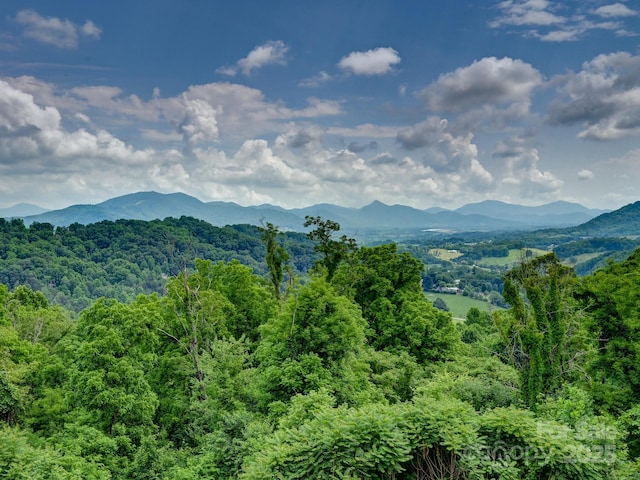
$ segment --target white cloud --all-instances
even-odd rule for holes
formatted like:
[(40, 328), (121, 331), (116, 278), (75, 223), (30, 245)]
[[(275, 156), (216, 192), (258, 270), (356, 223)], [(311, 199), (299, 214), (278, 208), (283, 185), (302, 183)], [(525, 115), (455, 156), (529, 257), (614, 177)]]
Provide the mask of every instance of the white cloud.
[(67, 109), (76, 112), (83, 108), (83, 102), (71, 96), (59, 91), (54, 84), (29, 76), (24, 75), (19, 77), (7, 77), (1, 78), (15, 89), (30, 94), (34, 99), (35, 103), (55, 107), (59, 109)]
[(74, 194), (79, 194), (88, 201), (130, 192), (157, 187), (150, 175), (152, 168), (167, 168), (171, 165), (183, 163), (182, 155), (174, 151), (157, 152), (151, 149), (136, 149), (102, 128), (94, 133), (82, 128), (75, 130), (65, 130), (59, 110), (50, 106), (42, 107), (35, 103), (33, 96), (16, 89), (4, 81), (0, 81), (0, 193), (9, 196), (19, 196), (25, 185), (37, 185), (42, 186), (30, 192), (34, 202), (53, 206)]
[(551, 2), (544, 0), (534, 0), (518, 1), (506, 0), (501, 2), (497, 5), (502, 14), (490, 23), (491, 28), (497, 28), (504, 25), (514, 25), (519, 26), (526, 25), (545, 26), (562, 24), (566, 21), (565, 17), (557, 15), (550, 11), (552, 6)]
[[(174, 133), (155, 128), (142, 128), (139, 135), (159, 141), (184, 142), (189, 148), (159, 150), (135, 147), (103, 129), (89, 131), (98, 120), (82, 112), (70, 113), (87, 128), (68, 130), (58, 108), (38, 105), (32, 95), (0, 82), (0, 193), (5, 198), (17, 198), (17, 187), (26, 183), (44, 185), (30, 200), (53, 205), (72, 195), (80, 195), (86, 201), (100, 201), (113, 196), (140, 190), (183, 191), (207, 200), (231, 200), (246, 204), (269, 202), (291, 207), (329, 201), (350, 206), (361, 206), (374, 200), (420, 206), (425, 204), (460, 203), (460, 198), (470, 199), (496, 188), (496, 178), (482, 163), (471, 133), (460, 135), (449, 131), (447, 122), (435, 117), (412, 127), (413, 141), (426, 144), (401, 157), (372, 143), (342, 141), (339, 148), (325, 146), (326, 135), (336, 135), (314, 124), (295, 125), (290, 116), (298, 112), (278, 103), (267, 102), (259, 91), (229, 84), (195, 86), (176, 97), (163, 98), (156, 95), (139, 107), (144, 110), (158, 110), (160, 118), (174, 125)], [(273, 142), (246, 136), (235, 149), (217, 142), (222, 132), (222, 118), (230, 128), (226, 111), (233, 105), (240, 107), (239, 122), (259, 117), (283, 119), (280, 133)], [(111, 108), (133, 109), (136, 103), (116, 89), (100, 88), (74, 91), (75, 97)], [(347, 132), (367, 138), (369, 134), (387, 137), (398, 128), (361, 125)], [(554, 177), (541, 170), (522, 167), (519, 174), (528, 173), (529, 185), (553, 184)], [(162, 125), (156, 121), (143, 123), (148, 126)]]
[(140, 133), (143, 138), (155, 143), (174, 142), (178, 142), (184, 139), (184, 135), (176, 131), (169, 132), (157, 130), (149, 128), (141, 128)]
[(521, 148), (514, 150), (513, 155), (506, 156), (505, 174), (501, 181), (502, 185), (516, 185), (519, 191), (519, 196), (523, 198), (544, 198), (550, 195), (556, 194), (563, 186), (564, 182), (550, 171), (540, 169), (538, 164), (540, 159), (537, 149), (520, 145)]
[(454, 135), (449, 130), (449, 124), (447, 120), (436, 117), (431, 117), (426, 120), (408, 128), (398, 131), (397, 142), (407, 150), (421, 150), (422, 155), (419, 161), (433, 172), (435, 176), (440, 177), (459, 186), (466, 186), (473, 191), (485, 191), (491, 187), (494, 181), (493, 176), (481, 163), (478, 158), (478, 147), (472, 142), (473, 136), (470, 132), (465, 135)]
[[(571, 15), (563, 16), (556, 13), (561, 11), (565, 12), (569, 10), (569, 6), (562, 2), (553, 2), (545, 0), (535, 0), (519, 1), (508, 0), (497, 3), (497, 7), (500, 12), (497, 18), (488, 24), (493, 28), (509, 27), (529, 38), (537, 38), (545, 42), (564, 42), (577, 41), (593, 30), (606, 30), (613, 31), (618, 36), (625, 36), (634, 35), (624, 26), (623, 19), (636, 15), (638, 13), (621, 3), (605, 5), (595, 9), (587, 9), (587, 5), (578, 5)], [(604, 19), (615, 19), (615, 21), (601, 21)]]
[(394, 65), (400, 63), (401, 59), (397, 51), (389, 47), (381, 47), (362, 52), (353, 52), (342, 58), (338, 64), (341, 69), (349, 71), (356, 75), (382, 75), (391, 72)]
[(594, 176), (593, 172), (587, 169), (581, 169), (577, 174), (578, 178), (581, 180), (590, 180), (594, 178)]
[(96, 39), (100, 39), (101, 33), (102, 35), (102, 30), (98, 27), (90, 20), (86, 20), (86, 22), (81, 26), (80, 30), (84, 35)]
[(230, 66), (224, 66), (217, 69), (217, 72), (225, 75), (234, 76), (240, 71), (247, 77), (255, 70), (263, 67), (267, 65), (286, 65), (287, 61), (286, 54), (288, 53), (289, 47), (283, 42), (278, 40), (276, 41), (269, 41), (261, 45), (257, 46), (245, 57), (237, 61), (236, 65)]
[(640, 56), (633, 56), (625, 52), (601, 55), (584, 64), (580, 72), (558, 77), (553, 82), (559, 85), (558, 96), (550, 106), (548, 120), (551, 124), (580, 125), (582, 129), (577, 136), (584, 138), (602, 140), (613, 140), (634, 135), (640, 135)]
[[(203, 85), (192, 86), (183, 94), (190, 99), (197, 99), (207, 102), (217, 111), (216, 118), (220, 133), (241, 139), (245, 139), (268, 132), (282, 130), (281, 122), (297, 119), (310, 119), (341, 114), (341, 108), (339, 103), (335, 101), (309, 98), (307, 107), (300, 109), (292, 109), (279, 102), (269, 102), (261, 91), (241, 85), (226, 83), (212, 83)], [(167, 118), (181, 120), (184, 108), (183, 102), (173, 99), (157, 101)]]
[(140, 129), (146, 138), (164, 138), (168, 140), (170, 134), (164, 130), (170, 126), (188, 142), (215, 141), (221, 136), (241, 140), (266, 133), (281, 131), (283, 123), (301, 119), (313, 119), (343, 114), (340, 102), (310, 97), (303, 108), (293, 109), (280, 102), (269, 101), (260, 90), (238, 84), (223, 82), (191, 86), (185, 91), (173, 97), (162, 97), (156, 88), (148, 100), (144, 100), (135, 95), (126, 96), (120, 88), (109, 86), (89, 86), (73, 88), (67, 92), (58, 92), (53, 85), (38, 81), (30, 77), (20, 77), (20, 79), (7, 79), (14, 87), (28, 91), (41, 103), (55, 106), (73, 113), (80, 112), (99, 118), (104, 122), (112, 122), (113, 128), (120, 128), (124, 122), (139, 120), (146, 122)]
[[(0, 194), (5, 198), (16, 198), (15, 185), (37, 182), (49, 188), (37, 193), (51, 202), (77, 191), (85, 201), (98, 200), (138, 190), (183, 191), (207, 200), (231, 200), (246, 204), (269, 202), (291, 207), (328, 201), (350, 206), (361, 206), (373, 200), (419, 206), (453, 204), (475, 200), (507, 184), (534, 198), (555, 195), (563, 182), (531, 159), (531, 149), (523, 144), (509, 157), (506, 142), (499, 157), (514, 164), (512, 169), (487, 166), (470, 130), (464, 130), (457, 121), (434, 116), (407, 127), (368, 124), (326, 128), (311, 122), (342, 113), (340, 103), (310, 97), (307, 107), (293, 109), (281, 102), (269, 101), (260, 90), (226, 82), (193, 86), (177, 95), (163, 98), (157, 89), (145, 100), (108, 85), (88, 86), (65, 91), (31, 77), (24, 77), (0, 84), (0, 145)], [(508, 110), (528, 104), (527, 90), (507, 89), (502, 93), (477, 98), (504, 98)], [(490, 107), (483, 100), (468, 103), (476, 113)], [(160, 147), (146, 149), (147, 141), (153, 141)], [(22, 92), (19, 84), (34, 94)]]
[(607, 18), (616, 17), (625, 17), (634, 16), (638, 14), (638, 12), (631, 9), (625, 5), (621, 3), (616, 3), (599, 7), (592, 12), (599, 16)]
[(86, 115), (80, 112), (78, 112), (74, 114), (73, 117), (81, 122), (88, 124), (91, 124), (91, 122), (90, 118)]
[(575, 23), (566, 26), (558, 30), (553, 30), (546, 33), (532, 32), (530, 35), (536, 37), (545, 42), (559, 42), (576, 41), (582, 38), (585, 33), (594, 30), (603, 30), (616, 31), (617, 34), (622, 31), (623, 25), (619, 22), (608, 21), (604, 22), (594, 22), (581, 17)]
[(322, 138), (324, 137), (325, 132), (322, 128), (312, 125), (298, 129), (292, 129), (280, 135), (276, 139), (275, 144), (281, 146), (285, 146), (288, 148), (295, 148), (316, 149), (321, 147)]
[(540, 34), (537, 32), (533, 32), (532, 36), (536, 37), (543, 41), (548, 42), (562, 42), (577, 41), (580, 37), (587, 29), (573, 27), (569, 27), (561, 30), (556, 30), (548, 32), (544, 34)]
[(324, 71), (322, 71), (312, 77), (303, 80), (297, 84), (301, 87), (310, 88), (318, 87), (326, 83), (331, 82), (332, 78), (329, 74)]
[(396, 140), (404, 149), (412, 150), (424, 147), (437, 145), (445, 131), (448, 124), (448, 120), (435, 117), (431, 117), (426, 120), (410, 127), (401, 129), (397, 134)]
[(214, 149), (196, 149), (194, 152), (198, 161), (198, 165), (195, 170), (195, 175), (199, 182), (208, 183), (210, 187), (218, 184), (221, 188), (225, 186), (242, 186), (258, 192), (273, 192), (283, 189), (290, 189), (294, 191), (313, 184), (318, 179), (309, 173), (288, 164), (280, 155), (276, 154), (265, 140), (259, 139), (252, 139), (244, 142), (235, 154), (228, 156), (222, 151)]
[(506, 57), (499, 59), (495, 57), (486, 57), (466, 67), (458, 68), (453, 72), (442, 75), (432, 84), (423, 90), (420, 95), (432, 110), (456, 112), (485, 105), (492, 105), (516, 103), (524, 103), (528, 106), (530, 102), (529, 98), (533, 90), (543, 82), (539, 71), (523, 61)]
[(183, 94), (183, 111), (184, 115), (177, 128), (184, 136), (185, 141), (192, 143), (197, 143), (205, 141), (211, 142), (218, 139), (217, 110), (204, 100), (196, 99), (191, 99)]
[(294, 111), (291, 111), (291, 118), (315, 118), (327, 116), (333, 116), (341, 114), (342, 110), (340, 102), (332, 100), (324, 100), (313, 97), (309, 97), (307, 100), (308, 106), (302, 109)]
[(370, 123), (368, 123), (355, 126), (356, 127), (328, 127), (327, 132), (331, 134), (347, 137), (356, 137), (381, 138), (396, 138), (398, 131), (398, 127), (396, 126), (375, 125)]
[(62, 19), (55, 17), (43, 17), (33, 10), (21, 10), (16, 14), (15, 21), (24, 28), (23, 32), (23, 36), (41, 43), (61, 48), (70, 49), (74, 49), (78, 47), (79, 34), (81, 34), (95, 39), (99, 39), (101, 34), (101, 29), (95, 25), (92, 21), (88, 20), (81, 27), (66, 19)]

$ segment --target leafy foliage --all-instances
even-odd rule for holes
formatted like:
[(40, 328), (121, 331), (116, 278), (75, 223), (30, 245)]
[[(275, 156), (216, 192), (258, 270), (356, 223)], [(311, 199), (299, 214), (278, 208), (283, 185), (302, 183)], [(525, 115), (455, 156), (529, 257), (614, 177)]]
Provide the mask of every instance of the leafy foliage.
[(640, 250), (636, 250), (625, 262), (611, 265), (583, 279), (576, 294), (589, 313), (588, 327), (597, 339), (598, 354), (589, 368), (593, 377), (592, 390), (597, 401), (610, 411), (619, 412), (629, 409), (640, 402), (640, 362), (638, 346), (640, 331), (640, 305), (638, 301), (638, 286), (640, 282)]
[[(640, 475), (640, 403), (637, 371), (639, 254), (578, 281), (553, 255), (528, 259), (505, 275), (505, 294), (513, 308), (491, 314), (472, 308), (460, 323), (427, 301), (422, 290), (423, 264), (393, 244), (355, 248), (341, 242), (327, 245), (342, 249), (331, 275), (322, 263), (283, 290), (281, 277), (268, 278), (268, 261), (284, 266), (286, 254), (296, 263), (295, 248), (314, 249), (303, 237), (290, 242), (273, 227), (273, 259), (254, 227), (213, 230), (198, 221), (183, 219), (145, 224), (107, 222), (97, 228), (105, 237), (79, 239), (85, 227), (71, 226), (74, 236), (39, 224), (26, 229), (19, 221), (0, 224), (10, 245), (3, 244), (7, 266), (21, 260), (15, 252), (54, 245), (61, 255), (49, 257), (64, 264), (69, 247), (79, 252), (99, 252), (104, 269), (126, 284), (136, 285), (142, 270), (126, 270), (156, 247), (132, 247), (134, 257), (124, 251), (137, 228), (149, 236), (181, 231), (185, 236), (162, 258), (171, 259), (160, 293), (147, 292), (130, 299), (106, 297), (90, 301), (78, 316), (51, 299), (52, 286), (39, 291), (26, 285), (0, 285), (0, 478), (139, 479), (389, 478), (394, 479), (633, 479)], [(190, 257), (200, 239), (226, 234), (255, 246), (266, 262), (255, 270), (242, 261), (246, 252), (226, 261)], [(122, 234), (131, 237), (119, 245), (123, 252), (109, 251)], [(78, 278), (90, 283), (92, 270), (79, 270)], [(89, 288), (78, 282), (78, 294), (87, 301)], [(332, 222), (315, 225), (331, 235)]]

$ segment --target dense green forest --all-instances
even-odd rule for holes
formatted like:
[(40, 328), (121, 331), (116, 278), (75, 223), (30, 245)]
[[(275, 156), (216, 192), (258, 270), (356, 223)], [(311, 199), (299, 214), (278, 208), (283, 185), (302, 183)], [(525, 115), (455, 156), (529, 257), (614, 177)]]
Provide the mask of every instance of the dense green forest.
[[(216, 227), (206, 222), (189, 217), (151, 221), (129, 220), (105, 221), (90, 225), (73, 224), (68, 227), (54, 227), (50, 224), (33, 223), (27, 228), (20, 219), (7, 220), (0, 218), (0, 282), (11, 289), (23, 284), (43, 293), (51, 302), (77, 312), (86, 308), (99, 298), (106, 297), (125, 302), (134, 300), (138, 294), (164, 293), (167, 278), (175, 275), (196, 258), (227, 262), (233, 259), (251, 267), (256, 274), (265, 274), (265, 247), (260, 238), (260, 228), (248, 225)], [(297, 272), (308, 271), (314, 260), (313, 244), (304, 234), (286, 233), (285, 243), (292, 256), (292, 267)]]
[(309, 234), (283, 234), (276, 226), (219, 228), (188, 218), (150, 222), (120, 221), (56, 229), (46, 224), (25, 227), (20, 221), (0, 221), (2, 282), (0, 289), (0, 478), (17, 479), (427, 479), (636, 479), (640, 472), (640, 249), (624, 260), (580, 277), (553, 253), (528, 257), (501, 275), (502, 295), (510, 308), (490, 313), (471, 308), (463, 322), (454, 322), (450, 314), (434, 307), (424, 296), (425, 263), (393, 243), (361, 247), (345, 236), (338, 237), (338, 224), (308, 217)]

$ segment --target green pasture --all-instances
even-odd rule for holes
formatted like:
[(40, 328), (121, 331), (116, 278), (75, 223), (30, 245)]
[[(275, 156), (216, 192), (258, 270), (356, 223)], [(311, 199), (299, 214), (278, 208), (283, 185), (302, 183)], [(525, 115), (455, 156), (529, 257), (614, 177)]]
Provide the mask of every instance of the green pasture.
[(487, 311), (489, 312), (500, 308), (485, 301), (475, 299), (465, 296), (457, 294), (452, 294), (428, 292), (426, 295), (429, 300), (433, 302), (438, 297), (442, 299), (447, 305), (454, 318), (465, 319), (467, 313), (470, 308), (475, 307), (482, 311)]
[(526, 255), (527, 250), (531, 251), (534, 257), (549, 253), (548, 251), (536, 248), (524, 248), (522, 249), (510, 249), (508, 257), (485, 257), (477, 262), (479, 265), (496, 266), (514, 266), (520, 263), (527, 258)]
[(598, 256), (602, 255), (602, 252), (597, 252), (593, 253), (588, 253), (572, 256), (563, 261), (563, 263), (569, 266), (573, 267), (581, 263), (586, 262)]
[(457, 250), (449, 250), (442, 248), (435, 248), (429, 250), (429, 254), (430, 254), (440, 259), (445, 260), (452, 260), (463, 255)]

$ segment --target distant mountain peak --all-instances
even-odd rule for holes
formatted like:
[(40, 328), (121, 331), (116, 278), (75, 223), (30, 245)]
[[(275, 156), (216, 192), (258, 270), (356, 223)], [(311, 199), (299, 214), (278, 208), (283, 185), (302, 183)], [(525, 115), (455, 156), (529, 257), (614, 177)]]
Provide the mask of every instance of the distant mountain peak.
[(108, 220), (124, 219), (151, 220), (173, 217), (190, 216), (220, 226), (236, 224), (246, 224), (259, 225), (266, 221), (286, 230), (303, 231), (305, 215), (318, 216), (338, 222), (344, 231), (359, 229), (418, 229), (443, 228), (458, 231), (529, 229), (548, 227), (570, 227), (584, 223), (604, 212), (561, 201), (536, 207), (513, 205), (494, 199), (463, 206), (456, 210), (449, 210), (437, 207), (421, 210), (405, 205), (389, 205), (377, 200), (361, 208), (351, 208), (325, 203), (303, 208), (287, 209), (267, 204), (245, 207), (232, 202), (217, 201), (205, 202), (181, 192), (165, 194), (154, 191), (144, 191), (116, 197), (96, 205), (75, 205), (61, 210), (41, 212), (35, 215), (4, 215), (24, 218), (26, 223), (35, 222), (50, 223), (56, 226), (66, 226), (76, 222), (85, 224)]
[(44, 213), (49, 210), (34, 204), (26, 203), (19, 203), (7, 208), (0, 208), (0, 218), (25, 217), (25, 216), (36, 215)]
[(390, 206), (378, 200), (374, 200), (374, 201), (367, 205), (361, 208), (364, 208), (362, 209), (377, 208), (381, 208), (388, 207)]

